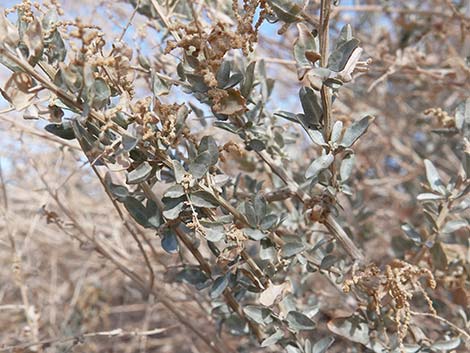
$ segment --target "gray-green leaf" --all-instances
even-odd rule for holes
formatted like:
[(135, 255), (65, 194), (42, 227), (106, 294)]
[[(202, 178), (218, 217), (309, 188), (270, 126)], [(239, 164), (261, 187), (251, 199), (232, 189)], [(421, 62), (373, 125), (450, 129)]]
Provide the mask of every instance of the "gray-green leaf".
[(290, 328), (296, 331), (305, 330), (312, 330), (315, 328), (316, 324), (309, 318), (305, 315), (297, 311), (290, 311), (287, 315), (286, 320), (288, 324), (289, 328)]
[(334, 159), (334, 157), (332, 153), (331, 152), (326, 155), (323, 155), (314, 160), (307, 169), (305, 176), (308, 179), (313, 177), (317, 177), (320, 173), (322, 171), (326, 169), (333, 163)]
[(207, 172), (213, 160), (213, 158), (211, 155), (209, 151), (204, 151), (197, 156), (189, 166), (189, 172), (194, 178), (199, 179), (203, 177)]
[(416, 243), (418, 243), (418, 244), (422, 242), (422, 238), (421, 236), (410, 224), (406, 223), (402, 225), (401, 228), (405, 233), (408, 237)]
[(243, 310), (246, 316), (252, 320), (259, 324), (268, 324), (270, 323), (274, 320), (271, 316), (271, 311), (268, 309), (261, 306), (253, 305), (247, 305)]
[(434, 165), (430, 160), (426, 159), (424, 161), (427, 179), (430, 186), (433, 190), (440, 193), (441, 194), (445, 194), (446, 191), (438, 172)]
[(126, 175), (126, 183), (129, 184), (137, 184), (147, 180), (151, 175), (152, 169), (148, 162), (143, 162), (135, 169), (131, 172)]
[(283, 245), (282, 250), (282, 256), (285, 257), (290, 257), (300, 253), (306, 249), (305, 244), (302, 242), (288, 242)]
[(210, 291), (210, 296), (213, 300), (214, 299), (220, 296), (224, 291), (227, 287), (229, 282), (228, 279), (228, 275), (224, 275), (217, 278), (216, 278)]
[(261, 347), (267, 347), (277, 343), (280, 340), (284, 337), (284, 333), (280, 330), (276, 330), (274, 334), (271, 335), (265, 339), (261, 342)]
[(332, 337), (324, 337), (324, 338), (314, 344), (311, 351), (313, 353), (323, 353), (327, 352), (328, 348), (333, 344), (334, 340), (334, 338)]
[(356, 141), (358, 139), (366, 132), (370, 124), (374, 119), (374, 117), (368, 115), (358, 121), (353, 123), (345, 132), (340, 145), (346, 148), (351, 147)]
[(164, 231), (161, 243), (162, 248), (167, 252), (171, 254), (177, 253), (179, 249), (179, 246), (177, 238), (175, 232), (170, 228), (168, 228)]

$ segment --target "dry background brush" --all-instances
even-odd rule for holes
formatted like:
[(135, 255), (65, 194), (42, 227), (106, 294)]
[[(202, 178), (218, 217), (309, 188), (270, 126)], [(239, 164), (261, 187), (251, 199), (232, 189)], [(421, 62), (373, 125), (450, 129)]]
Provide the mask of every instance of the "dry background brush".
[(188, 0), (4, 1), (0, 5), (0, 128), (0, 352), (278, 352), (299, 353), (350, 352), (469, 352), (470, 346), (470, 5), (469, 1), (309, 1), (305, 3), (286, 0), (234, 1)]

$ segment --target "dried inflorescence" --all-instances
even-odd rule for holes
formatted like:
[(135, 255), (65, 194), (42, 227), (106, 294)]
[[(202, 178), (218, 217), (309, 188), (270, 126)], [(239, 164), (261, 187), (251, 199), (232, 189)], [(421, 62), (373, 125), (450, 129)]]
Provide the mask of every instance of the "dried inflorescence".
[[(265, 0), (261, 1), (245, 0), (243, 6), (243, 10), (239, 9), (237, 0), (232, 2), (234, 15), (237, 21), (237, 28), (235, 32), (229, 25), (217, 21), (211, 28), (205, 28), (196, 17), (193, 22), (186, 24), (181, 23), (174, 25), (171, 29), (181, 34), (181, 39), (168, 42), (165, 52), (168, 53), (175, 49), (179, 48), (183, 49), (186, 55), (192, 57), (191, 64), (195, 69), (195, 73), (203, 77), (208, 87), (215, 89), (217, 86), (216, 74), (224, 58), (229, 51), (235, 49), (240, 49), (246, 55), (254, 50), (253, 45), (258, 41), (258, 30), (267, 14), (270, 13), (269, 6)], [(253, 26), (255, 15), (258, 9), (260, 9), (259, 18)], [(218, 96), (214, 91), (213, 95)]]
[(432, 289), (436, 289), (436, 283), (432, 272), (426, 268), (422, 268), (395, 258), (392, 262), (385, 266), (384, 270), (379, 269), (375, 264), (370, 264), (358, 272), (354, 271), (351, 279), (344, 282), (343, 287), (344, 292), (349, 292), (354, 287), (372, 299), (370, 305), (379, 317), (386, 306), (390, 307), (394, 313), (393, 318), (396, 325), (400, 346), (403, 351), (403, 340), (406, 338), (411, 318), (411, 305), (412, 300), (416, 294), (421, 294), (427, 303), (429, 311), (433, 314), (437, 314), (432, 305), (432, 301), (420, 281), (424, 280), (426, 286)]
[(455, 117), (449, 115), (446, 111), (439, 107), (435, 108), (431, 108), (427, 109), (423, 112), (425, 115), (429, 115), (435, 118), (436, 119), (439, 126), (445, 128), (453, 128), (456, 126), (455, 123)]

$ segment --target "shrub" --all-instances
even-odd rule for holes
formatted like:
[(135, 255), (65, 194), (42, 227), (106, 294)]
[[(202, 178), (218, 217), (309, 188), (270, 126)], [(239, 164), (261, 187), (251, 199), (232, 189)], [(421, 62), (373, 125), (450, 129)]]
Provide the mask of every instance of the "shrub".
[[(48, 221), (63, 229), (62, 217), (68, 219), (73, 235), (113, 263), (145, 297), (152, 296), (161, 303), (213, 351), (249, 351), (274, 345), (288, 352), (317, 353), (331, 351), (419, 352), (468, 349), (469, 282), (470, 100), (465, 98), (470, 70), (454, 48), (464, 43), (470, 22), (459, 5), (449, 1), (431, 10), (369, 5), (350, 7), (350, 11), (378, 12), (380, 20), (374, 22), (374, 16), (363, 17), (366, 26), (353, 19), (366, 49), (338, 13), (349, 8), (326, 0), (306, 6), (286, 0), (213, 2), (131, 0), (132, 9), (119, 37), (114, 41), (98, 24), (66, 19), (68, 14), (54, 1), (36, 5), (26, 0), (0, 15), (0, 62), (12, 72), (0, 91), (13, 109), (27, 119), (46, 119), (45, 130), (63, 140), (67, 148), (79, 146), (94, 177), (98, 178), (126, 230), (140, 250), (134, 254), (135, 268), (83, 227), (66, 205), (44, 179), (44, 185), (59, 208), (53, 213), (45, 208)], [(189, 320), (156, 281), (154, 263), (162, 254), (153, 245), (156, 236), (162, 249), (179, 265), (165, 272), (167, 281), (190, 284), (199, 293), (194, 300), (202, 302), (222, 338), (208, 336), (203, 326)], [(297, 82), (282, 82), (283, 75), (271, 68), (272, 57), (263, 59), (256, 49), (264, 26), (272, 37), (275, 22), (281, 39), (269, 54), (296, 66)], [(160, 49), (136, 48), (124, 38), (136, 16), (152, 29)], [(446, 51), (433, 50), (444, 42), (453, 57), (444, 62)], [(281, 101), (283, 86), (294, 105)], [(225, 340), (222, 333), (243, 337), (238, 341)], [(460, 25), (462, 42), (451, 31)], [(144, 44), (146, 36), (137, 32), (136, 37)]]

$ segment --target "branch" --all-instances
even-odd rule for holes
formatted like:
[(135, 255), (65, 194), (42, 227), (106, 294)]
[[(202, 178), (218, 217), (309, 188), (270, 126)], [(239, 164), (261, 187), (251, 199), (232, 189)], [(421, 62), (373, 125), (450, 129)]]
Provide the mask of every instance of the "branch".
[[(320, 52), (321, 58), (320, 65), (325, 68), (328, 64), (329, 35), (329, 21), (331, 6), (331, 0), (321, 0), (320, 26), (320, 30), (319, 34), (320, 42)], [(322, 84), (321, 91), (321, 96), (323, 111), (323, 121), (324, 125), (323, 129), (323, 133), (325, 141), (329, 141), (331, 133), (332, 126), (331, 109), (331, 98), (330, 89), (324, 84)]]

